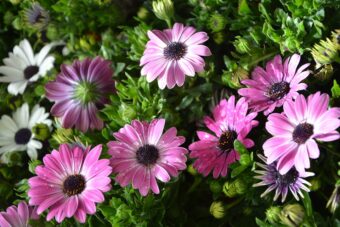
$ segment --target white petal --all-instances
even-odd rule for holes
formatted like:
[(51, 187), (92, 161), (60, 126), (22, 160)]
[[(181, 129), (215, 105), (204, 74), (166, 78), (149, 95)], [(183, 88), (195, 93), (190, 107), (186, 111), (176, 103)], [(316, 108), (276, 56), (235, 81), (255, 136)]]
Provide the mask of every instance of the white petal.
[(37, 151), (36, 149), (32, 147), (28, 147), (27, 152), (28, 156), (32, 159), (30, 160), (36, 160), (38, 156)]
[(28, 127), (29, 115), (29, 107), (27, 103), (25, 103), (13, 113), (13, 118), (14, 120), (17, 124), (19, 128), (26, 128)]
[(36, 64), (34, 56), (33, 50), (29, 42), (25, 39), (21, 41), (19, 45), (23, 51), (28, 60), (31, 65), (35, 65)]
[(23, 72), (15, 68), (7, 66), (0, 66), (0, 73), (6, 75), (0, 77), (0, 82), (10, 82), (23, 80), (24, 78)]
[(45, 76), (46, 73), (53, 68), (53, 64), (55, 60), (56, 59), (52, 56), (48, 56), (41, 64), (39, 67), (39, 73), (41, 76)]
[(28, 65), (27, 65), (26, 61), (22, 59), (18, 56), (14, 55), (13, 53), (9, 53), (9, 58), (7, 58), (3, 59), (3, 62), (7, 65), (18, 69), (23, 71)]
[(52, 123), (51, 120), (48, 119), (49, 114), (44, 111), (46, 110), (38, 105), (37, 105), (32, 109), (31, 116), (31, 117), (28, 124), (29, 128), (33, 128), (37, 123), (43, 123), (49, 126), (51, 126)]
[(19, 92), (19, 94), (23, 94), (25, 89), (26, 89), (27, 84), (27, 80), (23, 80), (23, 81), (14, 82), (10, 83), (8, 87), (8, 91), (10, 94), (17, 95)]
[(41, 65), (44, 60), (47, 56), (49, 52), (54, 46), (59, 45), (55, 42), (51, 43), (47, 45), (45, 45), (35, 57), (36, 63), (37, 65)]
[(15, 144), (9, 144), (11, 145), (4, 146), (0, 148), (0, 154), (7, 152), (19, 151), (21, 150), (21, 146), (19, 146)]
[(3, 115), (0, 122), (0, 128), (1, 132), (4, 131), (8, 131), (13, 133), (14, 135), (17, 132), (18, 128), (17, 124), (8, 116), (7, 115)]

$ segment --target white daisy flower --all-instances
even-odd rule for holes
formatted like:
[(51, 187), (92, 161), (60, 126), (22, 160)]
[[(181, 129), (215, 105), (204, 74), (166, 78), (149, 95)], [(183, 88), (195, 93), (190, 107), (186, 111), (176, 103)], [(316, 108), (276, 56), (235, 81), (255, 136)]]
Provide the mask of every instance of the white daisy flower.
[(37, 159), (37, 149), (42, 149), (42, 143), (35, 139), (35, 135), (33, 131), (33, 127), (39, 123), (46, 124), (51, 130), (52, 121), (48, 119), (50, 113), (46, 113), (44, 108), (39, 106), (40, 105), (35, 105), (31, 112), (31, 116), (30, 117), (29, 107), (27, 103), (25, 103), (12, 114), (12, 118), (7, 115), (3, 115), (0, 120), (0, 153), (2, 162), (7, 163), (8, 161), (5, 154), (10, 152), (19, 151), (24, 151), (26, 150), (29, 156), (32, 160)]
[(49, 70), (53, 68), (53, 64), (55, 59), (53, 56), (49, 56), (48, 54), (51, 48), (57, 44), (53, 43), (44, 46), (38, 54), (34, 55), (32, 48), (29, 42), (25, 39), (19, 43), (19, 46), (14, 46), (13, 53), (11, 51), (8, 58), (3, 59), (4, 66), (0, 66), (0, 74), (3, 74), (5, 76), (0, 76), (0, 82), (10, 83), (8, 87), (8, 92), (13, 95), (22, 94), (26, 88), (28, 84), (37, 80), (41, 77), (45, 75)]

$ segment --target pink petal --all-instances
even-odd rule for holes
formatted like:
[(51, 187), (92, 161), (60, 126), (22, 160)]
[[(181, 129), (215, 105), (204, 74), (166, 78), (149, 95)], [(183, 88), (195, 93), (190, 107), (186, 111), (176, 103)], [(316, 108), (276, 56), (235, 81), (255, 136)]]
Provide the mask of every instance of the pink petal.
[(310, 158), (315, 159), (319, 157), (320, 153), (317, 143), (313, 139), (309, 139), (306, 143), (307, 148), (308, 152)]
[(151, 121), (149, 126), (148, 133), (148, 143), (151, 144), (157, 144), (162, 134), (164, 127), (165, 123), (165, 119), (153, 119), (155, 120)]

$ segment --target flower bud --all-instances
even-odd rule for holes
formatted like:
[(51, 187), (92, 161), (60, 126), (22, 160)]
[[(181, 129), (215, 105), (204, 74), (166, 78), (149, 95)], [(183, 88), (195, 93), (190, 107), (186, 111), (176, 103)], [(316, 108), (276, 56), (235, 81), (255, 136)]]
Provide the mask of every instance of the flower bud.
[(326, 207), (329, 208), (332, 213), (334, 213), (338, 207), (340, 202), (340, 195), (338, 190), (339, 188), (339, 186), (336, 186), (332, 193), (332, 194), (327, 203)]
[(197, 171), (193, 166), (191, 163), (190, 165), (188, 165), (187, 169), (188, 173), (189, 173), (194, 176), (197, 175)]
[(333, 68), (332, 64), (326, 64), (321, 66), (317, 69), (316, 70), (316, 74), (315, 72), (314, 76), (318, 81), (327, 82), (332, 78), (334, 71), (333, 73)]
[(233, 42), (234, 48), (235, 46), (236, 51), (242, 54), (249, 53), (250, 50), (248, 41), (240, 36), (236, 36), (236, 40)]
[(216, 219), (220, 219), (224, 217), (225, 216), (225, 212), (223, 204), (221, 201), (216, 201), (212, 203), (210, 207), (210, 211), (211, 215), (215, 217)]
[(331, 40), (327, 38), (325, 42), (325, 40), (320, 40), (322, 41), (318, 44), (315, 44), (311, 52), (315, 61), (320, 64), (329, 64), (335, 61), (339, 61), (339, 58), (336, 44), (334, 44)]
[(216, 193), (216, 194), (221, 192), (222, 191), (222, 187), (220, 183), (219, 182), (214, 180), (215, 181), (211, 181), (209, 185), (210, 189), (212, 193)]
[(174, 8), (173, 3), (171, 0), (156, 0), (152, 3), (154, 14), (155, 12), (156, 17), (157, 17), (160, 19), (165, 21), (169, 21), (173, 16), (174, 12)]
[(340, 50), (340, 29), (338, 29), (333, 32), (332, 33), (332, 40), (335, 45), (336, 47), (337, 45), (337, 49)]
[(217, 32), (221, 31), (225, 28), (226, 24), (226, 20), (221, 14), (215, 13), (214, 14), (213, 13), (209, 19), (208, 26), (213, 32)]
[(233, 198), (233, 197), (237, 196), (238, 192), (237, 194), (237, 188), (236, 190), (235, 184), (233, 184), (227, 181), (223, 186), (223, 191), (227, 197)]
[(273, 224), (277, 223), (280, 219), (281, 208), (276, 206), (273, 206), (269, 208), (266, 211), (266, 217), (268, 221), (272, 224)]
[(33, 131), (35, 138), (37, 138), (39, 140), (43, 141), (50, 137), (50, 131), (49, 127), (46, 124), (40, 123), (38, 124), (37, 125), (33, 127)]
[(305, 214), (303, 207), (299, 204), (291, 204), (284, 206), (280, 214), (280, 217), (281, 223), (290, 227), (295, 227), (300, 226), (304, 218)]

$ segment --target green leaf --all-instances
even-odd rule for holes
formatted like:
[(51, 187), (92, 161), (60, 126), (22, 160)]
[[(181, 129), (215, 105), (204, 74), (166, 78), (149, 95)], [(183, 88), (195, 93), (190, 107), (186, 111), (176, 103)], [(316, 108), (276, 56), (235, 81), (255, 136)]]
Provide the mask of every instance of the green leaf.
[(310, 198), (309, 193), (304, 191), (303, 194), (304, 195), (303, 202), (304, 206), (306, 210), (307, 217), (312, 218), (313, 218), (313, 212), (312, 203)]
[(260, 227), (270, 227), (273, 226), (263, 221), (258, 218), (256, 218), (256, 224)]
[(340, 87), (336, 80), (333, 80), (333, 85), (331, 89), (332, 97), (333, 98), (339, 98), (340, 96)]
[(232, 170), (231, 174), (231, 178), (233, 178), (237, 176), (243, 172), (243, 171), (247, 169), (248, 165), (242, 165), (240, 166), (239, 166)]
[(31, 173), (35, 174), (35, 169), (37, 166), (42, 164), (43, 163), (39, 160), (33, 160), (29, 162), (29, 166), (28, 168)]
[(234, 142), (234, 146), (235, 150), (241, 154), (249, 154), (249, 152), (246, 148), (239, 140), (235, 140)]
[(251, 10), (248, 5), (247, 0), (239, 0), (239, 3), (238, 12), (241, 16), (242, 15), (250, 14), (251, 12)]

